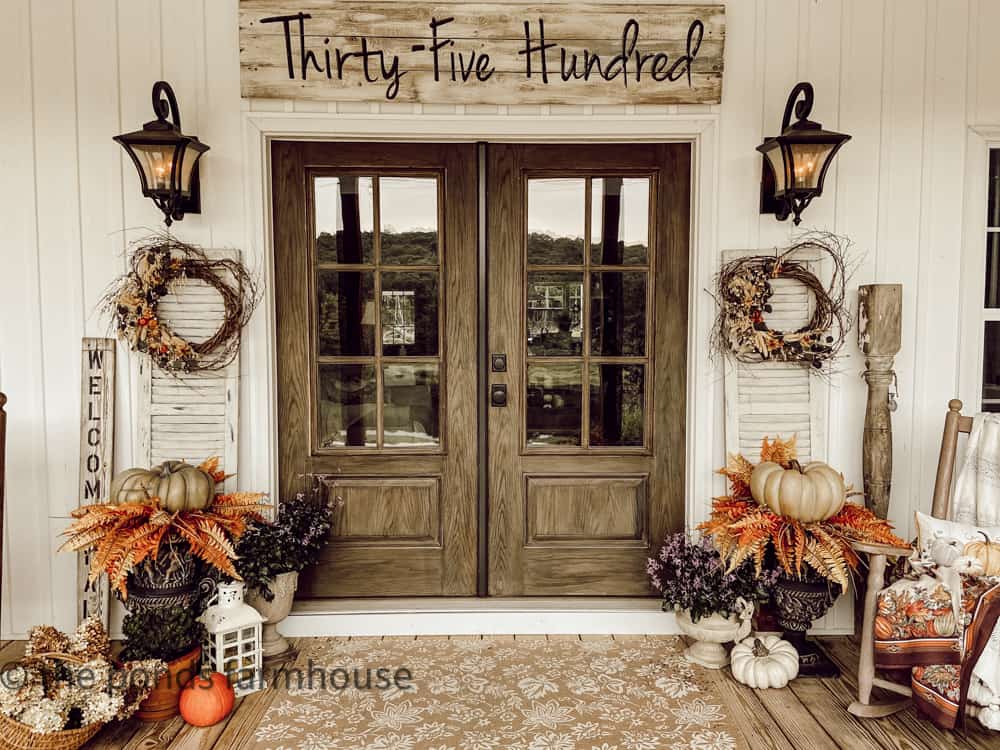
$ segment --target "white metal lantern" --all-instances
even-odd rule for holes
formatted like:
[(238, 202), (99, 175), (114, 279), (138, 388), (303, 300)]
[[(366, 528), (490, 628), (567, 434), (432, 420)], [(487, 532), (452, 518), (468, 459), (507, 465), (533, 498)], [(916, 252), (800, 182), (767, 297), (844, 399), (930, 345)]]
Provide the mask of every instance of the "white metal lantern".
[(244, 602), (244, 583), (218, 584), (218, 589), (209, 606), (200, 618), (207, 631), (203, 647), (203, 667), (227, 675), (238, 697), (265, 688), (262, 669), (262, 616), (252, 607)]

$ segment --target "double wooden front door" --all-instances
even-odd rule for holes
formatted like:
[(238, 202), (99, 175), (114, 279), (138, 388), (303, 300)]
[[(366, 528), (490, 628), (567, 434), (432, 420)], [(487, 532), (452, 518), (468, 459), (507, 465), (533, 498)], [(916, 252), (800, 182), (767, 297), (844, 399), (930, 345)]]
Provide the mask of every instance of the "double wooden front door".
[[(343, 503), (324, 561), (301, 578), (301, 596), (641, 595), (648, 593), (644, 563), (652, 542), (683, 525), (690, 146), (686, 144), (488, 145), (484, 160), (472, 144), (274, 143), (272, 147), (280, 490), (285, 497), (318, 480)], [(479, 314), (486, 316), (485, 383), (479, 378)], [(486, 274), (486, 299), (478, 295), (480, 273)], [(485, 228), (485, 253), (480, 256), (480, 227)], [(486, 492), (479, 492), (479, 476), (486, 471)]]

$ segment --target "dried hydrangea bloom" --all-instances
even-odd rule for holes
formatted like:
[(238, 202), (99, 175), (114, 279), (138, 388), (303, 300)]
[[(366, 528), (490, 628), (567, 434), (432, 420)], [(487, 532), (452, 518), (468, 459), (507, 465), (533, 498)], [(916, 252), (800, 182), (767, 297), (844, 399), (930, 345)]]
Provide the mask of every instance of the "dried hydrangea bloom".
[(70, 647), (70, 638), (51, 625), (40, 625), (32, 628), (29, 632), (25, 652), (26, 656), (48, 653), (66, 653)]
[(114, 695), (103, 692), (88, 691), (82, 705), (76, 706), (81, 709), (83, 727), (96, 723), (106, 723), (115, 719), (122, 710), (124, 699), (122, 695)]
[(62, 730), (67, 724), (69, 713), (69, 706), (63, 701), (50, 698), (42, 698), (27, 705), (16, 720), (30, 727), (33, 731), (44, 734), (54, 733)]
[(74, 633), (69, 639), (69, 653), (88, 661), (96, 659), (106, 660), (110, 656), (111, 650), (110, 638), (100, 619), (93, 617), (89, 617), (80, 624)]
[(0, 681), (0, 713), (16, 720), (27, 706), (32, 703), (37, 702), (46, 697), (41, 677), (38, 673), (20, 666), (16, 666), (4, 672), (4, 679)]
[(138, 709), (138, 705), (147, 697), (159, 679), (167, 670), (166, 664), (161, 660), (143, 660), (124, 663), (124, 668), (118, 670), (112, 675), (111, 686), (112, 693), (122, 697), (122, 705), (115, 717), (119, 720), (127, 719)]

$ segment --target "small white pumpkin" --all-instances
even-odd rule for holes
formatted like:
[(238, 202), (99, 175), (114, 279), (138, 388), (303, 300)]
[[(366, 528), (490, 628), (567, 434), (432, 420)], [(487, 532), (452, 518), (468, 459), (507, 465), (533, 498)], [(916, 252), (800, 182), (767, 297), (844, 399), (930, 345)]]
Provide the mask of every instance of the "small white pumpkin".
[(799, 654), (792, 644), (774, 635), (765, 635), (758, 637), (749, 637), (734, 646), (731, 653), (731, 668), (734, 678), (741, 683), (757, 689), (781, 688), (797, 676), (799, 669)]

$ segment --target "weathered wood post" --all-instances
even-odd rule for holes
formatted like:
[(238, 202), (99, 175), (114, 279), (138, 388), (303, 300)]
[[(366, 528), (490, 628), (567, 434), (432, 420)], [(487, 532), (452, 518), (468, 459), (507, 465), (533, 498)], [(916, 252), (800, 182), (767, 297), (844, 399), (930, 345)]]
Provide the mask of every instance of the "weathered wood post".
[(902, 288), (901, 284), (871, 284), (859, 286), (859, 322), (858, 326), (859, 346), (866, 357), (866, 369), (863, 376), (868, 386), (868, 393), (862, 449), (862, 461), (864, 492), (867, 507), (882, 519), (887, 517), (891, 492), (892, 458), (891, 412), (895, 407), (890, 398), (890, 388), (895, 381), (894, 358), (901, 348), (901, 320)]

